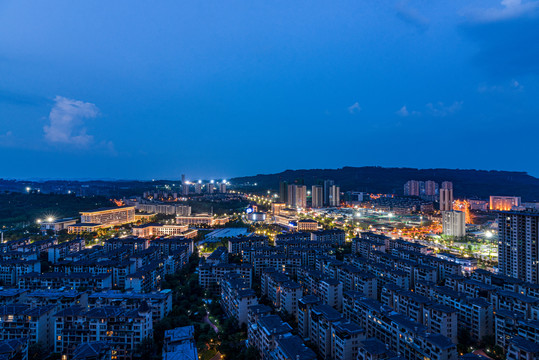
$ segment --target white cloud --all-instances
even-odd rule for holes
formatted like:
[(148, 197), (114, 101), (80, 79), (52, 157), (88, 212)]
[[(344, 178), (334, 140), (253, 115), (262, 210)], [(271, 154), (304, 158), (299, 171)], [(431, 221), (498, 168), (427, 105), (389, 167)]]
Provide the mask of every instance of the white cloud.
[(514, 89), (519, 90), (523, 90), (524, 86), (520, 84), (517, 80), (513, 79), (511, 82), (511, 87)]
[(457, 101), (450, 105), (446, 105), (442, 102), (439, 102), (435, 104), (429, 102), (426, 106), (428, 111), (431, 115), (438, 116), (446, 116), (454, 113), (460, 110), (462, 106), (463, 102), (461, 101)]
[(396, 114), (402, 117), (414, 116), (418, 116), (422, 114), (421, 113), (420, 111), (413, 110), (409, 110), (406, 105), (403, 105), (399, 110), (395, 112)]
[(361, 108), (358, 102), (355, 102), (354, 104), (348, 107), (348, 111), (352, 114), (357, 113), (361, 111)]
[(417, 10), (409, 6), (408, 1), (402, 1), (396, 5), (397, 17), (403, 21), (415, 27), (418, 31), (423, 31), (427, 30), (430, 24), (430, 20), (424, 16)]
[(15, 139), (14, 139), (12, 131), (8, 131), (3, 134), (0, 134), (0, 147), (9, 147), (13, 146)]
[(405, 117), (410, 115), (409, 111), (408, 111), (406, 106), (403, 106), (403, 107), (399, 109), (396, 113), (397, 115)]
[(92, 135), (87, 134), (84, 125), (84, 120), (95, 118), (99, 112), (98, 108), (94, 104), (76, 100), (70, 99), (60, 96), (56, 96), (54, 105), (50, 112), (49, 117), (50, 124), (43, 127), (45, 140), (51, 143), (77, 145), (75, 146), (85, 147), (93, 143), (94, 139)]
[(539, 9), (539, 1), (531, 1), (523, 2), (520, 0), (502, 0), (499, 7), (483, 9), (473, 11), (469, 14), (474, 20), (482, 22), (492, 22), (516, 18), (532, 13)]
[(0, 148), (26, 149), (31, 149), (35, 150), (39, 148), (37, 144), (38, 142), (33, 141), (29, 141), (23, 138), (18, 133), (11, 131), (13, 130), (9, 130), (3, 133), (0, 133)]
[(513, 79), (508, 83), (504, 84), (492, 85), (488, 86), (490, 85), (483, 84), (479, 85), (478, 90), (479, 93), (485, 93), (498, 92), (500, 93), (510, 91), (522, 91), (524, 90), (524, 86), (518, 81), (514, 79)]

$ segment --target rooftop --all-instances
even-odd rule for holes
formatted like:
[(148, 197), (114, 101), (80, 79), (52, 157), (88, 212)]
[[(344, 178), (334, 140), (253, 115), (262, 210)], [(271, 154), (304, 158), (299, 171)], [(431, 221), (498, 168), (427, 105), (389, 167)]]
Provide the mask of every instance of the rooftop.
[(166, 342), (174, 342), (181, 341), (190, 340), (194, 338), (194, 326), (190, 325), (192, 326), (187, 326), (175, 328), (176, 329), (167, 330), (165, 331), (164, 340)]
[(290, 336), (279, 339), (276, 341), (279, 347), (288, 359), (303, 360), (316, 360), (317, 358), (316, 354), (309, 348), (308, 348), (298, 336)]
[(539, 353), (539, 344), (536, 343), (525, 339), (525, 338), (520, 337), (516, 336), (510, 340), (510, 344), (515, 346), (522, 350), (529, 352), (535, 353)]
[(387, 354), (388, 358), (395, 354), (394, 353), (388, 349), (387, 345), (375, 338), (369, 338), (360, 342), (360, 348), (365, 349), (369, 354), (374, 355), (380, 355)]

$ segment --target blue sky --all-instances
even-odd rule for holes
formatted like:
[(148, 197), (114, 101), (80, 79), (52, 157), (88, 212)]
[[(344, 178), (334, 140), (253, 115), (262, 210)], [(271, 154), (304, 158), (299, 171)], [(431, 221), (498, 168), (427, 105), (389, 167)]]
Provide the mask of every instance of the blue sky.
[(366, 165), (520, 170), (539, 177), (539, 100), (539, 1), (337, 1), (169, 1), (147, 2), (119, 1), (5, 1), (0, 2), (0, 154), (3, 178), (178, 178), (182, 172), (193, 178), (228, 177), (302, 168), (329, 168)]

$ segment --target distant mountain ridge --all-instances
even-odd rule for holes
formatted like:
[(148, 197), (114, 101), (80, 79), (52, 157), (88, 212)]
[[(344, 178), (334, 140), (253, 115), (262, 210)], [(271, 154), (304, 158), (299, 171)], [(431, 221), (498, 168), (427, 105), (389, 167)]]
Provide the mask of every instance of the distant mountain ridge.
[(336, 184), (341, 185), (341, 191), (364, 191), (372, 193), (393, 193), (402, 196), (404, 183), (409, 180), (416, 180), (420, 181), (433, 180), (440, 184), (443, 181), (453, 181), (455, 198), (472, 197), (486, 199), (491, 195), (521, 196), (523, 201), (539, 201), (539, 179), (524, 172), (488, 170), (448, 169), (387, 168), (368, 166), (370, 167), (345, 167), (337, 169), (314, 169), (288, 170), (274, 174), (260, 174), (253, 176), (238, 177), (230, 180), (235, 184), (248, 183), (257, 183), (261, 188), (278, 189), (279, 181), (293, 181), (297, 179), (303, 179), (306, 185), (310, 186), (319, 180), (328, 179), (334, 180)]

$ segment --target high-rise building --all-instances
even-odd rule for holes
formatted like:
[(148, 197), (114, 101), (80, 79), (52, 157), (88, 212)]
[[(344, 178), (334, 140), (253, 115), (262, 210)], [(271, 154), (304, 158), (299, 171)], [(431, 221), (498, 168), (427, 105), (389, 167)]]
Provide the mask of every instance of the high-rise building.
[(452, 182), (445, 181), (442, 183), (442, 187), (440, 190), (440, 211), (451, 211), (453, 208), (453, 186)]
[(429, 198), (429, 197), (433, 199), (436, 195), (436, 182), (432, 181), (433, 180), (429, 180), (425, 182), (425, 196)]
[(280, 181), (279, 186), (279, 197), (280, 201), (284, 203), (288, 203), (288, 183), (285, 181)]
[(304, 185), (288, 185), (288, 203), (287, 201), (288, 206), (293, 207), (302, 208), (306, 208), (306, 186)]
[(449, 236), (462, 237), (466, 235), (465, 226), (465, 213), (460, 211), (443, 211), (442, 216), (443, 234)]
[(513, 207), (517, 207), (521, 205), (521, 198), (514, 196), (490, 196), (490, 210), (501, 211), (510, 211)]
[(200, 180), (196, 183), (195, 184), (195, 193), (197, 194), (201, 194), (202, 192), (202, 184)]
[(498, 216), (498, 269), (501, 274), (509, 276), (533, 283), (539, 283), (539, 212), (507, 211), (501, 211)]
[[(185, 195), (189, 195), (189, 192), (190, 182), (187, 180), (183, 181), (182, 182), (182, 194)], [(184, 175), (182, 175), (182, 180), (184, 177)]]
[(420, 196), (420, 182), (415, 180), (410, 180), (404, 184), (404, 195), (409, 196)]
[(320, 185), (313, 185), (312, 188), (312, 208), (319, 208), (323, 207), (323, 187)]
[(450, 181), (445, 181), (443, 182), (442, 183), (442, 188), (445, 189), (451, 189), (452, 191), (453, 187), (453, 183)]
[(326, 206), (330, 206), (330, 187), (334, 185), (334, 181), (332, 180), (324, 180), (323, 184), (324, 190), (324, 205)]
[(305, 185), (297, 185), (296, 196), (296, 207), (305, 209), (307, 206), (306, 197), (307, 199), (307, 190)]
[(213, 194), (215, 189), (215, 186), (213, 182), (209, 182), (211, 183), (206, 184), (206, 189), (208, 190), (206, 190), (208, 194)]
[(221, 193), (225, 193), (227, 192), (227, 188), (226, 181), (223, 180), (219, 185), (219, 190)]
[(335, 185), (331, 185), (329, 189), (329, 205), (333, 207), (336, 207), (340, 205), (340, 187)]

